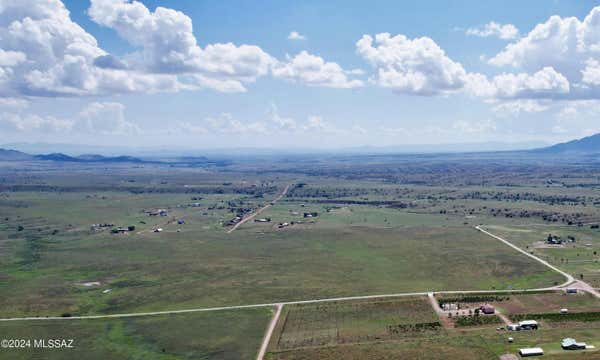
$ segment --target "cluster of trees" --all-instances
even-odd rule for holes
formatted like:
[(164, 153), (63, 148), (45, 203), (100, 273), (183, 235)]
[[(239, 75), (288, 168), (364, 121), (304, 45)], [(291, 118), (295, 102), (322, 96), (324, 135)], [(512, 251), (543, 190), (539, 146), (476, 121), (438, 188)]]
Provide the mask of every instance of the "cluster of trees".
[(510, 319), (516, 322), (527, 319), (537, 320), (560, 321), (574, 321), (589, 322), (600, 321), (600, 312), (581, 312), (577, 313), (548, 313), (526, 314), (514, 314), (510, 315)]
[(457, 326), (475, 326), (482, 325), (497, 324), (501, 322), (501, 321), (498, 317), (494, 315), (486, 316), (479, 316), (479, 312), (475, 312), (475, 316), (460, 316), (455, 318), (454, 323)]
[(470, 191), (457, 196), (458, 199), (483, 200), (506, 201), (510, 202), (527, 201), (539, 202), (551, 205), (584, 205), (598, 201), (598, 199), (584, 196), (554, 195), (546, 195), (530, 192), (509, 192), (487, 191)]
[(366, 188), (350, 187), (318, 187), (296, 186), (288, 192), (288, 196), (300, 198), (325, 198), (329, 199), (353, 197), (360, 197), (364, 198), (370, 195), (381, 196), (388, 198), (394, 198), (406, 196), (415, 191), (407, 188), (384, 188), (370, 187)]
[(450, 297), (438, 298), (438, 305), (442, 306), (447, 303), (480, 303), (495, 302), (506, 301), (510, 300), (510, 296), (496, 295), (466, 295), (464, 296), (454, 297)]
[(432, 331), (438, 331), (441, 327), (441, 323), (437, 321), (433, 322), (419, 323), (412, 324), (408, 324), (388, 325), (388, 335), (397, 335), (405, 333), (410, 333)]

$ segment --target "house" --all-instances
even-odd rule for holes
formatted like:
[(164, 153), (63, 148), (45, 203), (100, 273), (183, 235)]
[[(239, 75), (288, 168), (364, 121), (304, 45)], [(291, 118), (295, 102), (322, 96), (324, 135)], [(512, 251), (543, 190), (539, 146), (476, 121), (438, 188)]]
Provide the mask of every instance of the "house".
[(112, 228), (111, 233), (116, 234), (124, 234), (128, 232), (130, 230), (127, 228), (119, 227), (115, 229), (113, 229)]
[(149, 216), (168, 216), (168, 211), (165, 209), (155, 209), (147, 212)]
[(564, 338), (561, 343), (561, 347), (565, 350), (579, 350), (586, 349), (586, 343), (576, 342), (576, 340), (572, 338)]
[(547, 244), (559, 245), (563, 243), (563, 241), (560, 237), (555, 235), (549, 234), (546, 241)]
[(486, 305), (481, 305), (479, 309), (481, 309), (479, 310), (485, 314), (494, 314), (495, 312), (495, 308), (492, 306), (488, 304), (484, 304)]
[(534, 347), (536, 348), (523, 348), (519, 350), (519, 354), (521, 357), (536, 356), (540, 356), (544, 354), (543, 349), (538, 347)]
[(458, 305), (455, 303), (443, 303), (442, 306), (443, 310), (447, 311), (458, 310)]
[(533, 320), (523, 320), (525, 321), (520, 321), (519, 324), (520, 329), (525, 330), (537, 330), (539, 325), (538, 325), (537, 321)]

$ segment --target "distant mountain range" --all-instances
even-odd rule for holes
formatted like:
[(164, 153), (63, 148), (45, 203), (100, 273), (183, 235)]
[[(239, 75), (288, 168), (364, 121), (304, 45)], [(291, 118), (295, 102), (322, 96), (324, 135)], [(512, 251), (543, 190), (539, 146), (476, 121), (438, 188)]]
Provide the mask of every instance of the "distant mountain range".
[(66, 143), (10, 143), (0, 144), (0, 148), (12, 149), (31, 154), (42, 154), (61, 153), (71, 156), (76, 156), (82, 154), (98, 154), (115, 157), (124, 154), (145, 159), (170, 159), (199, 158), (208, 156), (214, 159), (227, 159), (232, 158), (307, 155), (364, 155), (372, 155), (383, 154), (387, 155), (402, 154), (456, 153), (524, 150), (541, 148), (551, 144), (539, 141), (515, 142), (500, 142), (488, 141), (486, 142), (448, 143), (440, 144), (414, 144), (380, 145), (374, 146), (364, 145), (333, 147), (307, 147), (299, 146), (271, 147), (254, 147), (250, 146), (238, 147), (207, 148), (189, 147), (182, 145), (131, 146), (95, 145), (70, 144)]
[(141, 163), (146, 162), (141, 159), (129, 156), (120, 156), (110, 157), (94, 154), (89, 154), (77, 156), (71, 156), (60, 153), (56, 153), (36, 155), (29, 154), (27, 153), (9, 149), (0, 149), (0, 161), (33, 161), (37, 160), (44, 161), (74, 162), (85, 163)]
[(85, 164), (98, 163), (106, 164), (109, 163), (150, 164), (165, 164), (183, 166), (205, 166), (209, 165), (222, 166), (232, 163), (226, 160), (212, 159), (202, 156), (173, 157), (155, 158), (141, 158), (130, 156), (105, 156), (97, 154), (86, 154), (75, 156), (67, 155), (63, 153), (58, 153), (40, 154), (36, 155), (10, 149), (6, 149), (0, 148), (0, 161), (50, 161), (68, 163), (81, 163)]
[[(464, 153), (494, 153), (498, 155), (505, 153), (515, 154), (520, 153), (538, 156), (551, 155), (563, 155), (576, 156), (600, 154), (600, 133), (583, 138), (549, 146), (522, 143), (520, 148), (515, 145), (499, 143), (452, 144), (446, 145), (411, 145), (391, 147), (357, 147), (334, 150), (316, 149), (295, 149), (284, 151), (277, 151), (273, 149), (237, 149), (205, 150), (205, 154), (212, 154), (212, 161), (204, 156), (187, 156), (182, 154), (183, 150), (178, 150), (174, 153), (168, 150), (162, 150), (161, 154), (148, 155), (143, 158), (122, 155), (108, 156), (96, 154), (70, 155), (60, 152), (34, 155), (24, 151), (0, 148), (0, 161), (47, 161), (81, 163), (162, 163), (186, 165), (225, 165), (231, 162), (226, 159), (249, 156), (269, 156), (273, 155), (310, 154), (314, 156), (321, 154), (351, 154), (355, 155), (368, 154), (422, 154), (435, 153), (439, 154)], [(197, 153), (201, 150), (195, 150), (191, 153)]]
[(553, 145), (548, 147), (532, 150), (532, 152), (547, 154), (570, 154), (575, 155), (596, 154), (600, 154), (600, 134), (596, 134), (587, 137)]

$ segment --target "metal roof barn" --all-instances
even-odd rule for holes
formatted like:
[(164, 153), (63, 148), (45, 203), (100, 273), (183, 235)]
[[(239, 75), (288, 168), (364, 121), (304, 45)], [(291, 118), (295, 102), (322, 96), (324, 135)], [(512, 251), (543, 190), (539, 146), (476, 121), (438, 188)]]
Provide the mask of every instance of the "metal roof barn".
[(519, 355), (523, 356), (521, 357), (534, 356), (539, 356), (544, 354), (543, 349), (538, 347), (534, 347), (536, 348), (524, 348), (519, 350)]

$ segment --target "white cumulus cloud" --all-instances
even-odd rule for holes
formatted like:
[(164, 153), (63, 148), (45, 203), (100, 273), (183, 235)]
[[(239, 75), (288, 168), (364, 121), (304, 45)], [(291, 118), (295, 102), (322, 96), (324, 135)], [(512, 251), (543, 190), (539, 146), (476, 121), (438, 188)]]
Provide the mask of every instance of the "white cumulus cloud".
[(305, 40), (306, 38), (305, 36), (296, 31), (291, 31), (288, 36), (287, 39), (292, 40)]
[(86, 133), (99, 134), (127, 134), (140, 132), (140, 128), (135, 124), (126, 120), (124, 114), (125, 106), (117, 102), (93, 102), (81, 111), (75, 125), (75, 130)]
[(570, 91), (562, 97), (568, 99), (577, 99), (596, 98), (600, 97), (600, 70), (598, 59), (600, 52), (600, 7), (595, 7), (581, 20), (575, 17), (568, 17), (552, 16), (544, 22), (537, 25), (525, 36), (518, 40), (509, 44), (500, 52), (488, 60), (490, 64), (498, 66), (509, 66), (532, 73), (550, 67), (563, 76), (571, 84)]
[(372, 80), (381, 86), (391, 88), (396, 92), (420, 95), (436, 95), (449, 93), (459, 90), (466, 84), (466, 72), (461, 64), (450, 59), (445, 53), (432, 39), (425, 37), (410, 39), (403, 35), (392, 36), (388, 33), (379, 33), (374, 37), (365, 34), (356, 44), (357, 53), (371, 64), (376, 73)]
[(0, 130), (1, 130), (11, 133), (19, 132), (26, 133), (62, 133), (71, 131), (73, 125), (72, 121), (51, 116), (42, 116), (35, 114), (26, 114), (6, 112), (0, 114)]
[(519, 31), (514, 25), (510, 24), (502, 24), (492, 21), (481, 27), (474, 27), (466, 29), (466, 34), (468, 35), (480, 37), (497, 37), (504, 40), (510, 40), (515, 38), (519, 35)]
[(115, 30), (121, 37), (141, 50), (128, 55), (124, 60), (132, 66), (156, 73), (178, 74), (185, 73), (198, 73), (218, 79), (233, 80), (241, 82), (250, 82), (268, 73), (269, 67), (274, 59), (259, 47), (254, 45), (237, 45), (230, 43), (207, 44), (204, 49), (198, 45), (192, 29), (192, 19), (182, 12), (158, 6), (152, 13), (142, 2), (123, 0), (92, 0), (88, 12), (93, 21)]
[(280, 78), (312, 86), (316, 86), (336, 88), (353, 88), (363, 86), (363, 81), (355, 79), (349, 79), (346, 73), (341, 66), (333, 62), (327, 62), (322, 58), (318, 56), (310, 54), (306, 51), (302, 51), (294, 57), (288, 56), (286, 61), (277, 63), (272, 70), (273, 74), (276, 78)]

